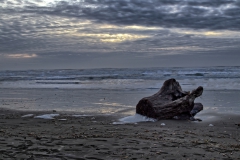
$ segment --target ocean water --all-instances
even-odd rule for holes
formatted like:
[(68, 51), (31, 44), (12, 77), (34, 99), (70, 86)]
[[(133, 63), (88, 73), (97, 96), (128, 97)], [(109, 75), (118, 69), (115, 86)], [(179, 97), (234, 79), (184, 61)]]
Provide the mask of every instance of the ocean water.
[[(240, 67), (199, 67), (197, 68), (157, 68), (117, 69), (100, 69), (68, 70), (64, 69), (52, 70), (36, 70), (14, 71), (0, 71), (0, 107), (25, 110), (47, 110), (72, 111), (82, 112), (82, 114), (121, 114), (127, 116), (135, 115), (135, 107), (138, 101), (145, 96), (149, 96), (157, 92), (161, 87), (164, 81), (171, 78), (175, 78), (180, 84), (184, 91), (189, 91), (203, 85), (204, 90), (203, 95), (194, 102), (201, 102), (204, 106), (204, 110), (198, 114), (200, 117), (206, 117), (206, 113), (214, 112), (233, 113), (240, 114)], [(134, 121), (130, 119), (127, 118), (127, 121)], [(141, 120), (145, 119), (140, 117)]]
[(181, 85), (183, 89), (187, 90), (195, 88), (200, 85), (204, 87), (205, 90), (240, 90), (240, 67), (203, 67), (201, 68), (159, 68), (121, 69), (107, 69), (65, 70), (37, 70), (15, 71), (0, 71), (0, 88), (69, 88), (92, 89), (118, 89), (122, 90), (129, 89), (137, 89), (141, 90), (150, 89), (159, 89), (162, 85), (164, 81), (170, 78), (175, 78)]

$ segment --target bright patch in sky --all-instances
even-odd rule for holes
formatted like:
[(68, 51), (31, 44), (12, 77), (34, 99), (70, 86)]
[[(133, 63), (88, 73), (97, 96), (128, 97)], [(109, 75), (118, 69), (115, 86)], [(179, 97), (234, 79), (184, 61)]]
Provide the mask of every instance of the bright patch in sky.
[(204, 33), (206, 36), (218, 36), (222, 35), (222, 33), (216, 32), (212, 32), (209, 31)]
[(12, 58), (34, 58), (38, 56), (35, 54), (10, 54), (8, 55), (7, 56), (7, 57)]
[(141, 35), (125, 34), (78, 34), (79, 36), (86, 37), (91, 37), (100, 39), (103, 42), (120, 43), (121, 42), (135, 40), (143, 38), (147, 38), (148, 36)]

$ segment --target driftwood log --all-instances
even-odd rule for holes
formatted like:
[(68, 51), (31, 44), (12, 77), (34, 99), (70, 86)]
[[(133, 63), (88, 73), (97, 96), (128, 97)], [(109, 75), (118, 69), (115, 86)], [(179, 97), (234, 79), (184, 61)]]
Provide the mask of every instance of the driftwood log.
[(181, 119), (198, 120), (200, 119), (195, 119), (194, 116), (203, 109), (203, 105), (200, 103), (194, 103), (195, 98), (201, 96), (203, 91), (203, 87), (200, 86), (196, 89), (191, 92), (188, 92), (182, 91), (182, 89), (178, 82), (174, 79), (168, 79), (170, 80), (166, 80), (160, 90), (155, 94), (151, 96), (143, 98), (139, 101), (136, 107), (136, 113), (152, 118), (159, 119), (157, 120), (164, 119)]

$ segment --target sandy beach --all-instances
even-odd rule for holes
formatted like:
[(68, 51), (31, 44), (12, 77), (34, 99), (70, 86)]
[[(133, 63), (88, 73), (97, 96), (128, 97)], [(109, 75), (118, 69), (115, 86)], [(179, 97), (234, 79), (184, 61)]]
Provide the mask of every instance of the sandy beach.
[[(132, 92), (126, 92), (126, 95), (119, 95), (119, 91), (101, 91), (97, 92), (93, 95), (86, 91), (75, 90), (29, 89), (2, 89), (1, 99), (0, 120), (0, 159), (57, 159), (99, 159), (108, 160), (117, 159), (191, 159), (240, 159), (240, 124), (239, 115), (226, 113), (224, 114), (216, 113), (217, 109), (208, 109), (196, 116), (204, 119), (202, 122), (195, 122), (184, 120), (163, 120), (155, 122), (142, 122), (134, 123), (116, 124), (121, 117), (128, 116), (124, 113), (134, 114), (134, 108), (129, 104), (134, 104), (136, 100), (150, 93), (133, 94)], [(109, 114), (115, 109), (104, 107), (100, 108), (101, 112), (93, 113), (88, 112), (64, 111), (63, 106), (73, 106), (77, 104), (82, 105), (88, 105), (83, 100), (103, 105), (103, 102), (108, 105), (115, 104), (115, 108), (117, 107), (121, 108), (114, 114)], [(44, 110), (35, 110), (30, 106), (45, 106)], [(56, 116), (51, 119), (42, 119), (41, 114), (46, 116), (49, 115)], [(61, 110), (55, 110), (57, 106), (63, 107)], [(120, 97), (113, 99), (114, 93)], [(77, 91), (82, 96), (76, 95)], [(120, 102), (125, 105), (120, 106)], [(97, 107), (93, 105), (92, 108)], [(112, 94), (111, 96), (106, 96)], [(17, 108), (17, 110), (12, 109)]]
[(25, 117), (21, 117), (28, 114), (28, 112), (12, 111), (2, 110), (0, 118), (0, 155), (0, 159), (83, 159), (144, 159), (240, 159), (240, 122), (238, 116), (228, 115), (214, 115), (219, 118), (213, 121), (199, 122), (168, 120), (164, 120), (156, 122), (145, 122), (126, 124), (113, 124), (113, 121), (117, 121), (116, 117), (106, 116), (90, 116), (74, 117), (69, 113), (61, 113), (53, 120), (32, 118), (35, 116), (45, 114), (54, 114), (46, 112), (31, 112), (32, 116), (23, 118)]

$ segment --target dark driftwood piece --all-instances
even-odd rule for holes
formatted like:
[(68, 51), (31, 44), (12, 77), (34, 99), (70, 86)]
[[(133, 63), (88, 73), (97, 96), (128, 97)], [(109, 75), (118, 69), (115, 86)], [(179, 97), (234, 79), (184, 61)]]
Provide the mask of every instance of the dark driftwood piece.
[(203, 109), (203, 105), (200, 103), (194, 103), (195, 98), (201, 96), (203, 91), (203, 87), (200, 86), (196, 89), (191, 92), (188, 92), (182, 91), (182, 89), (178, 82), (174, 79), (170, 79), (166, 81), (165, 81), (161, 89), (155, 94), (151, 96), (143, 98), (139, 101), (136, 107), (136, 113), (149, 117), (157, 119), (169, 119), (173, 118), (178, 119), (186, 119), (195, 120), (194, 116)]

